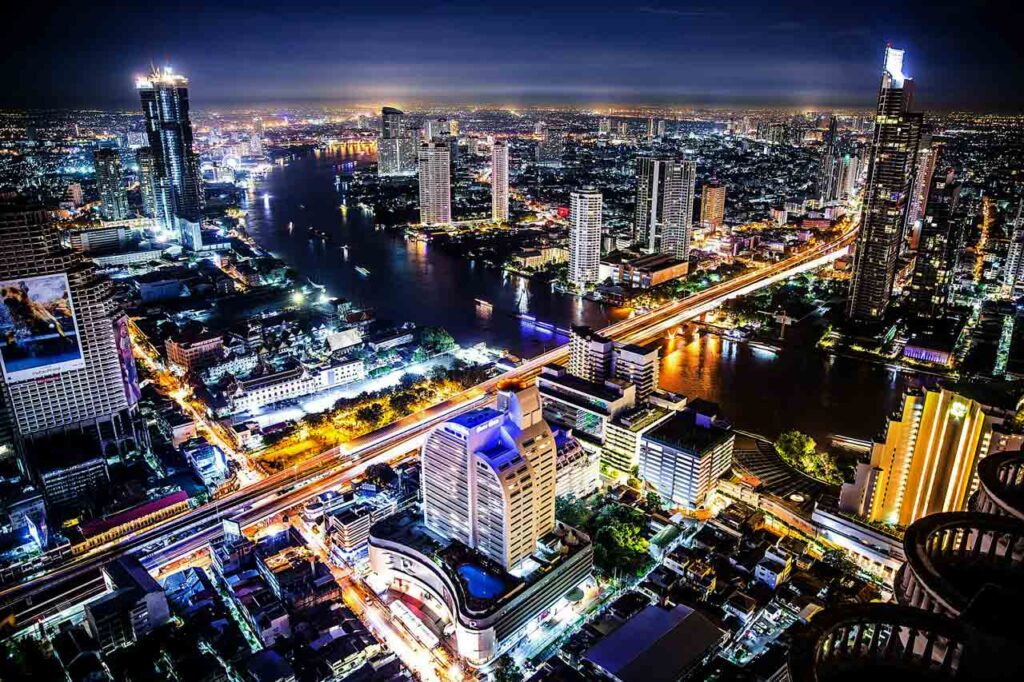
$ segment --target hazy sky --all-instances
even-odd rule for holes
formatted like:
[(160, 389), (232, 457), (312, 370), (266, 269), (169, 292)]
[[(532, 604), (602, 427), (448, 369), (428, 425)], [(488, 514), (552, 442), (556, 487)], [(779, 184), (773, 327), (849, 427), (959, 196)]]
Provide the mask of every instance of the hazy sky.
[(228, 103), (307, 99), (372, 101), (447, 100), (510, 103), (533, 101), (724, 103), (869, 106), (875, 96), (885, 42), (908, 50), (906, 71), (915, 78), (920, 106), (1024, 110), (1024, 60), (1019, 17), (986, 0), (951, 2), (852, 0), (839, 4), (825, 0), (696, 1), (486, 2), (263, 0), (208, 2), (161, 0), (149, 3), (27, 1), (4, 17), (1, 106), (136, 106), (131, 76), (145, 70), (150, 60), (170, 64), (191, 78), (193, 106), (200, 108)]

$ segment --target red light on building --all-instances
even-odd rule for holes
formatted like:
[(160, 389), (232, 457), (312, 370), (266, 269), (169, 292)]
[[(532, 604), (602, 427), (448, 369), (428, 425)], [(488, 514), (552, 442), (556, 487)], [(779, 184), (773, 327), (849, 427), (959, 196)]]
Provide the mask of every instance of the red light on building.
[(561, 218), (568, 218), (571, 210), (567, 207), (557, 207), (557, 215)]

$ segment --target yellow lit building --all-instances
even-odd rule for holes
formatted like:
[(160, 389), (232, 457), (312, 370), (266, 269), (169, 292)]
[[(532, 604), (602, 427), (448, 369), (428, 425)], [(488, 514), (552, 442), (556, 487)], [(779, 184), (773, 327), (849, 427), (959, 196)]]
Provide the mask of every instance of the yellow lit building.
[(900, 410), (889, 418), (882, 434), (872, 445), (870, 462), (858, 464), (855, 482), (842, 485), (840, 509), (873, 521), (904, 526), (928, 514), (963, 509), (976, 486), (976, 464), (990, 452), (1021, 448), (1022, 436), (1011, 432), (1010, 426), (1020, 405), (1017, 399), (977, 395), (975, 389), (953, 385), (949, 387), (913, 389), (905, 394)]

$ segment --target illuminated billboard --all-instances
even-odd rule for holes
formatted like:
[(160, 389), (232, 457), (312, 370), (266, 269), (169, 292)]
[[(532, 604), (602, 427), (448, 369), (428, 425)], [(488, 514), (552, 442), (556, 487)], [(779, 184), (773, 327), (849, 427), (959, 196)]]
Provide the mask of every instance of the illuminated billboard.
[(0, 281), (0, 359), (5, 379), (9, 382), (23, 381), (83, 367), (85, 366), (67, 275), (61, 273), (20, 279)]
[(129, 333), (127, 317), (120, 317), (114, 324), (124, 391), (128, 405), (132, 406), (139, 402), (141, 396), (136, 365), (132, 351), (131, 341)]

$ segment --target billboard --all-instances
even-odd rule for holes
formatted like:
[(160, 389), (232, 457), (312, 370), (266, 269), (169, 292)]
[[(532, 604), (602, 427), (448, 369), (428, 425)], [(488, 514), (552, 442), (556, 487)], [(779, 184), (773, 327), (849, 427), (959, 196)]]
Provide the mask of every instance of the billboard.
[(22, 381), (80, 368), (85, 366), (68, 280), (64, 273), (0, 281), (0, 361), (5, 379), (9, 382)]
[(121, 317), (115, 321), (114, 326), (123, 386), (128, 405), (132, 406), (139, 402), (141, 395), (137, 370), (132, 350), (127, 317)]

